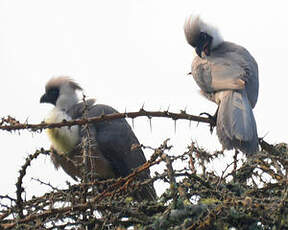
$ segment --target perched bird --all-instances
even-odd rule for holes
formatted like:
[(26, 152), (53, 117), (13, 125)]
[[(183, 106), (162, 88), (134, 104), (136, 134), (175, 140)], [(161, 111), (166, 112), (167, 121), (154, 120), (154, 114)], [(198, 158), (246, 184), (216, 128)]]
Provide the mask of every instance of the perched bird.
[[(66, 173), (75, 179), (84, 177), (80, 166), (83, 161), (83, 143), (88, 143), (88, 160), (86, 163), (90, 176), (102, 179), (124, 177), (131, 173), (135, 169), (147, 161), (141, 148), (133, 148), (133, 146), (139, 146), (139, 142), (130, 126), (125, 119), (116, 119), (118, 120), (103, 121), (88, 125), (88, 129), (77, 125), (70, 127), (66, 127), (47, 129), (48, 136), (52, 144), (50, 156), (57, 170), (61, 166)], [(64, 120), (68, 121), (74, 119), (88, 118), (113, 113), (117, 113), (117, 111), (108, 105), (98, 104), (94, 104), (94, 100), (90, 99), (85, 102), (79, 102), (77, 91), (82, 89), (76, 82), (67, 77), (59, 77), (50, 79), (46, 85), (46, 93), (40, 98), (40, 103), (52, 103), (54, 107), (45, 121), (48, 123), (62, 122)], [(135, 195), (136, 199), (147, 199), (152, 200), (156, 198), (156, 194), (153, 185), (147, 185), (140, 189)], [(139, 179), (145, 179), (150, 178), (150, 171), (148, 170), (139, 175)]]
[(206, 23), (198, 16), (195, 17), (191, 16), (185, 21), (184, 30), (187, 41), (195, 50), (197, 54), (193, 61), (191, 74), (193, 75), (194, 79), (200, 88), (203, 95), (210, 100), (218, 104), (218, 108), (214, 117), (216, 119), (217, 133), (220, 142), (224, 149), (238, 149), (247, 154), (252, 154), (258, 151), (258, 139), (256, 123), (252, 110), (257, 103), (259, 85), (258, 78), (258, 67), (256, 61), (246, 49), (234, 43), (224, 41), (218, 30), (214, 27)]

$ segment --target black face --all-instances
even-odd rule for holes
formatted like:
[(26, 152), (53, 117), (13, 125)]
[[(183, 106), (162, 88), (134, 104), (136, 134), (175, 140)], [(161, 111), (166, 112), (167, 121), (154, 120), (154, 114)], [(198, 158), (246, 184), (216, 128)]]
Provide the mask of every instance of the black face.
[(58, 88), (54, 87), (56, 88), (51, 88), (48, 90), (46, 92), (41, 98), (40, 101), (40, 103), (50, 103), (54, 105), (56, 105), (56, 102), (59, 96), (59, 88)]
[(204, 32), (201, 32), (198, 39), (197, 44), (195, 48), (196, 52), (199, 57), (202, 57), (202, 52), (203, 50), (206, 56), (210, 56), (211, 51), (211, 47), (213, 38), (211, 36)]

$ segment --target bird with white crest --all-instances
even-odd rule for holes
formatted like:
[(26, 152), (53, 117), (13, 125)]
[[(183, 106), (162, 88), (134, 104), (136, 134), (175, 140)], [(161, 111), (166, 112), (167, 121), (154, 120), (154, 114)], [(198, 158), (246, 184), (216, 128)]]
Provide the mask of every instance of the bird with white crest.
[(258, 67), (257, 63), (250, 53), (245, 48), (241, 46), (224, 40), (217, 28), (206, 23), (198, 16), (191, 16), (186, 19), (184, 26), (184, 30), (187, 42), (195, 49), (197, 55), (193, 60), (191, 73), (201, 90), (201, 94), (210, 100), (218, 104), (218, 108), (215, 115), (209, 117), (215, 120), (218, 138), (224, 149), (237, 149), (246, 154), (252, 154), (258, 151), (258, 137), (256, 123), (252, 110), (255, 106), (258, 98), (259, 83), (258, 78)]
[[(124, 177), (131, 173), (135, 169), (145, 163), (146, 159), (138, 140), (130, 126), (125, 119), (116, 119), (118, 120), (103, 121), (87, 125), (88, 129), (77, 125), (70, 127), (52, 128), (47, 130), (48, 136), (52, 144), (50, 154), (52, 161), (57, 169), (60, 167), (70, 176), (75, 179), (84, 177), (81, 165), (83, 162), (83, 139), (89, 144), (89, 151), (87, 165), (87, 174), (89, 174), (89, 178), (102, 179)], [(82, 91), (80, 85), (68, 77), (57, 77), (49, 80), (45, 88), (45, 94), (40, 98), (40, 103), (51, 103), (54, 107), (45, 121), (48, 123), (56, 123), (75, 119), (88, 118), (109, 114), (117, 113), (117, 111), (108, 105), (100, 104), (95, 104), (95, 100), (91, 99), (80, 102), (77, 95), (77, 91)], [(132, 194), (137, 200), (147, 199), (153, 201), (156, 197), (156, 193), (152, 184), (147, 184)], [(150, 173), (149, 169), (140, 173), (138, 179), (142, 180), (150, 178)]]

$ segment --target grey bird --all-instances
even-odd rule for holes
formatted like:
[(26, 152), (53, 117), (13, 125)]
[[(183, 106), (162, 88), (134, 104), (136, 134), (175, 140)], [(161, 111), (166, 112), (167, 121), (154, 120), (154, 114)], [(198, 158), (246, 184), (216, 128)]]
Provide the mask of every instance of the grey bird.
[[(118, 120), (103, 121), (93, 124), (89, 124), (88, 129), (77, 125), (70, 127), (66, 127), (47, 129), (48, 136), (52, 144), (50, 156), (56, 168), (62, 167), (64, 171), (74, 179), (81, 178), (83, 174), (80, 166), (83, 161), (83, 149), (82, 147), (84, 142), (89, 143), (89, 159), (86, 165), (90, 175), (102, 179), (124, 177), (131, 173), (134, 169), (145, 163), (146, 159), (137, 138), (129, 125), (125, 119), (116, 119)], [(90, 99), (85, 102), (80, 102), (76, 92), (83, 89), (77, 83), (68, 77), (59, 77), (50, 79), (46, 85), (46, 93), (40, 98), (40, 103), (50, 103), (55, 106), (44, 122), (51, 123), (61, 122), (64, 120), (80, 119), (84, 117), (88, 118), (108, 114), (117, 113), (117, 111), (108, 105), (96, 104), (94, 99)], [(153, 185), (148, 185), (143, 187), (133, 195), (137, 200), (144, 199), (155, 200), (156, 194)], [(148, 170), (141, 173), (139, 179), (143, 180), (150, 177), (150, 171)], [(133, 148), (133, 146), (138, 146), (138, 148)]]
[(187, 42), (194, 48), (197, 54), (193, 61), (191, 74), (193, 75), (194, 79), (200, 88), (203, 95), (210, 100), (218, 104), (218, 108), (215, 115), (218, 138), (224, 149), (237, 149), (246, 154), (252, 154), (258, 151), (258, 137), (256, 124), (252, 109), (255, 107), (258, 97), (259, 84), (258, 79), (258, 66), (255, 60), (246, 49), (236, 44), (230, 42), (224, 41), (218, 30), (214, 27), (206, 23), (198, 16), (191, 16), (185, 21), (184, 30)]

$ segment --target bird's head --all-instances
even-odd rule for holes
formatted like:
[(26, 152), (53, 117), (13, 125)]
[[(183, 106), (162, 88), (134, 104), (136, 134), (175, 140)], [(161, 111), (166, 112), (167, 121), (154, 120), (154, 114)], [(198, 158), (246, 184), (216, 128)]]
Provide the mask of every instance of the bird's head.
[(76, 91), (78, 90), (82, 90), (82, 88), (74, 81), (71, 78), (62, 76), (50, 79), (47, 83), (45, 89), (45, 94), (41, 97), (40, 102), (41, 103), (50, 103), (62, 110), (67, 110), (72, 106), (78, 102), (78, 97)]
[(184, 26), (184, 30), (187, 42), (193, 47), (194, 47), (196, 52), (199, 57), (203, 57), (203, 52), (205, 56), (210, 56), (211, 52), (212, 49), (216, 47), (221, 43), (223, 42), (223, 39), (221, 35), (218, 30), (214, 27), (203, 22), (199, 16), (191, 16), (186, 19)]

